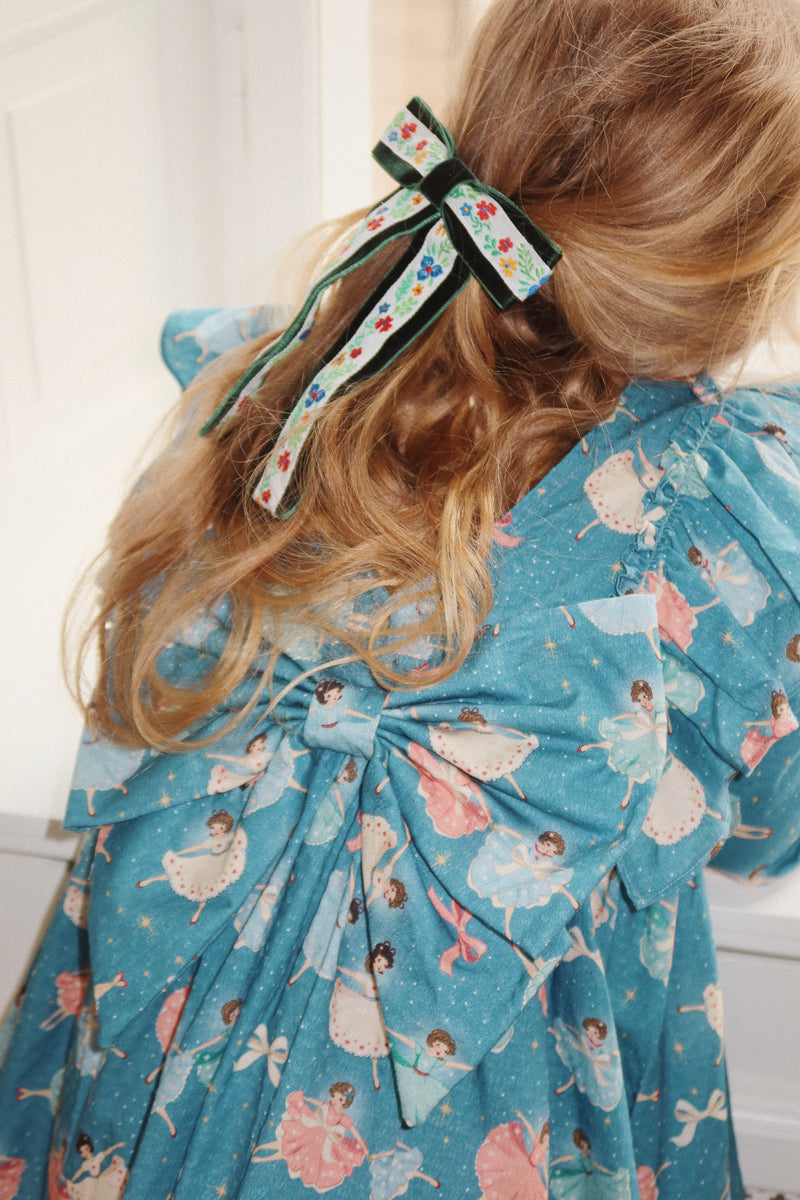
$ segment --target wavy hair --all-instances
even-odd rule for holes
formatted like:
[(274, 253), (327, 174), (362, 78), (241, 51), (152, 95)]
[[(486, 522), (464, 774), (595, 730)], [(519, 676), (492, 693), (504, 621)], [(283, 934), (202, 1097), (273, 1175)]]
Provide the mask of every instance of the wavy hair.
[[(221, 359), (188, 390), (182, 411), (183, 432), (128, 497), (110, 529), (97, 617), (83, 642), (83, 655), (94, 635), (99, 646), (99, 682), (87, 711), (95, 725), (126, 743), (176, 750), (191, 743), (191, 726), (231, 695), (269, 641), (271, 656), (258, 686), (268, 686), (276, 657), (307, 626), (342, 642), (387, 687), (409, 683), (393, 659), (401, 642), (428, 635), (439, 649), (431, 682), (459, 668), (491, 604), (490, 556), (492, 525), (596, 423), (612, 414), (622, 389), (637, 376), (681, 379), (734, 362), (789, 312), (800, 265), (800, 14), (789, 0), (497, 0), (480, 25), (456, 100), (443, 118), (455, 137), (459, 155), (479, 179), (511, 197), (561, 246), (564, 256), (547, 285), (523, 304), (501, 314), (472, 279), (435, 324), (378, 377), (354, 387), (319, 415), (300, 469), (301, 503), (289, 520), (276, 521), (249, 499), (272, 439), (325, 350), (404, 247), (395, 244), (335, 286), (309, 338), (271, 372), (242, 414), (214, 436), (198, 438), (195, 430), (256, 351), (251, 344)], [(226, 647), (202, 680), (183, 690), (158, 673), (158, 655), (196, 616), (226, 597), (231, 601)], [(366, 620), (350, 624), (341, 616), (359, 595), (373, 602)], [(416, 623), (399, 612), (416, 600)]]

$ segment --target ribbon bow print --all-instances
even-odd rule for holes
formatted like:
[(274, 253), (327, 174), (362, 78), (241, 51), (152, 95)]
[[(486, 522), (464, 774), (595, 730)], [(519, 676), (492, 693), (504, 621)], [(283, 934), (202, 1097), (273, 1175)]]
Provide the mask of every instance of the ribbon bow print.
[(289, 1049), (287, 1038), (279, 1035), (271, 1044), (268, 1039), (267, 1027), (262, 1023), (257, 1026), (253, 1035), (247, 1040), (247, 1050), (238, 1058), (233, 1067), (233, 1071), (240, 1071), (245, 1069), (261, 1058), (267, 1058), (267, 1068), (269, 1077), (274, 1087), (278, 1088), (282, 1074), (278, 1068), (287, 1061)]
[(440, 955), (440, 970), (453, 978), (453, 964), (459, 957), (469, 964), (477, 962), (486, 952), (488, 948), (486, 943), (477, 937), (466, 933), (466, 926), (472, 918), (472, 914), (458, 903), (455, 899), (451, 899), (449, 908), (444, 904), (431, 884), (427, 893), (435, 909), (443, 920), (454, 928), (457, 938), (456, 943)]
[(325, 290), (399, 236), (414, 234), (408, 250), (375, 288), (354, 319), (328, 351), (320, 367), (300, 397), (279, 434), (253, 497), (274, 516), (286, 516), (283, 502), (308, 434), (319, 411), (346, 387), (374, 375), (395, 359), (444, 309), (473, 275), (501, 310), (533, 294), (548, 278), (561, 252), (518, 206), (494, 189), (481, 184), (456, 155), (453, 138), (418, 97), (398, 113), (372, 152), (377, 161), (402, 187), (369, 212), (342, 255), (312, 287), (291, 326), (252, 363), (199, 432), (208, 433), (241, 409), (272, 368), (309, 334)]
[(725, 1094), (719, 1089), (715, 1089), (711, 1094), (705, 1110), (699, 1111), (688, 1100), (679, 1099), (676, 1104), (674, 1112), (675, 1118), (685, 1126), (680, 1134), (670, 1139), (676, 1146), (684, 1147), (690, 1144), (694, 1137), (697, 1125), (705, 1119), (727, 1120), (728, 1113), (725, 1104)]

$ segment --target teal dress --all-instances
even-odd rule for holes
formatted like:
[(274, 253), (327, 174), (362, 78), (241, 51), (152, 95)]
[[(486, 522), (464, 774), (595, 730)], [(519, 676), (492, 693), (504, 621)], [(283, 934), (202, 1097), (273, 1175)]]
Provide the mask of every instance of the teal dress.
[[(493, 606), (464, 665), (446, 681), (387, 693), (357, 664), (327, 668), (344, 650), (311, 632), (277, 663), (274, 694), (291, 684), (273, 713), (260, 695), (244, 729), (189, 753), (123, 752), (86, 738), (67, 811), (66, 826), (85, 832), (81, 855), (0, 1040), (0, 1155), (22, 1162), (17, 1200), (38, 1200), (74, 1177), (83, 1162), (78, 1135), (122, 1160), (113, 1175), (128, 1200), (299, 1197), (324, 1191), (346, 1200), (436, 1189), (451, 1200), (511, 1200), (495, 1155), (502, 1130), (525, 1118), (527, 1145), (549, 1122), (552, 1196), (637, 1198), (637, 1169), (658, 1176), (659, 1200), (743, 1195), (731, 1121), (732, 1097), (720, 1048), (718, 975), (701, 868), (711, 859), (731, 875), (778, 875), (797, 863), (800, 778), (800, 698), (800, 489), (774, 456), (800, 459), (800, 389), (720, 394), (709, 380), (696, 388), (644, 380), (626, 389), (623, 411), (576, 446), (502, 521), (492, 564)], [(161, 652), (161, 671), (190, 685), (225, 648), (229, 615), (225, 600)], [(330, 1035), (332, 997), (346, 971), (371, 979), (392, 1054), (358, 1054), (355, 1012), (337, 1010), (337, 1038)], [(677, 761), (690, 773), (702, 804), (665, 836), (648, 818), (665, 765), (674, 781)], [(245, 761), (254, 733), (267, 735), (256, 779), (214, 795), (212, 765)], [(181, 850), (203, 844), (221, 804), (227, 813), (211, 889)], [(82, 1011), (52, 1023), (59, 974), (90, 972)], [(256, 671), (194, 731), (212, 739), (259, 686)], [(173, 322), (167, 344), (193, 363), (205, 352)], [(748, 732), (775, 731), (751, 777)], [(537, 748), (524, 756), (480, 730), (509, 731)], [(787, 441), (763, 454), (763, 426), (780, 425)], [(575, 1156), (575, 1130), (591, 1144), (592, 1175)], [(702, 569), (688, 557), (692, 545), (722, 560)], [(339, 708), (314, 698), (334, 675)], [(412, 666), (436, 657), (429, 644), (411, 649)], [(426, 795), (413, 747), (427, 747)], [(464, 799), (479, 806), (485, 821), (463, 820)], [(659, 650), (659, 628), (675, 632), (667, 658)], [(440, 1060), (429, 1051), (437, 1039), (454, 1048)], [(509, 760), (486, 763), (486, 744)], [(83, 1042), (95, 1026), (90, 1062)], [(268, 921), (254, 898), (269, 898)], [(529, 1174), (544, 1179), (543, 1156)]]

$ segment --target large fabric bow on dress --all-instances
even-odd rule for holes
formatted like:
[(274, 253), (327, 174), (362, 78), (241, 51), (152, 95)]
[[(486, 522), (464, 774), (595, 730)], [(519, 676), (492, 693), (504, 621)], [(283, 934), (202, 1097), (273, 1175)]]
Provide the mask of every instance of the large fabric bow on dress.
[[(173, 756), (121, 750), (86, 738), (67, 817), (72, 828), (105, 827), (91, 873), (90, 933), (102, 1045), (110, 1044), (149, 1005), (156, 1011), (168, 988), (191, 983), (187, 1012), (199, 1012), (206, 994), (242, 1002), (230, 1070), (263, 1026), (292, 1047), (313, 1035), (343, 1079), (358, 1054), (373, 1057), (376, 1082), (388, 1087), (387, 1060), (391, 1062), (404, 1121), (416, 1125), (498, 1042), (572, 942), (568, 933), (575, 911), (627, 850), (643, 823), (664, 761), (666, 733), (655, 601), (644, 594), (550, 610), (522, 611), (499, 594), (488, 626), (457, 676), (413, 692), (376, 688), (360, 664), (325, 665), (325, 652), (309, 637), (279, 662), (273, 692), (288, 691), (270, 713), (266, 697), (247, 730), (200, 750)], [(164, 654), (164, 670), (189, 683), (225, 641), (225, 612), (200, 624)], [(600, 727), (636, 766), (609, 768), (603, 755), (582, 752)], [(249, 680), (207, 724), (206, 734), (220, 727), (255, 684)], [(372, 1030), (359, 1051), (350, 1040), (351, 1015), (358, 1010)], [(622, 634), (608, 632), (608, 604), (618, 605)], [(427, 648), (417, 646), (419, 680), (424, 685)], [(632, 703), (643, 682), (649, 687), (649, 702)], [(102, 988), (122, 971), (127, 986)], [(310, 1017), (314, 1002), (321, 1006), (315, 1028)]]

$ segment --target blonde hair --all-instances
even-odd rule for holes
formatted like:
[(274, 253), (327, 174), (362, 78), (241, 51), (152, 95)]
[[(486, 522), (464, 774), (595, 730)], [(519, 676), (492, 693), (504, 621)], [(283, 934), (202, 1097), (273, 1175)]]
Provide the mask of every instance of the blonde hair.
[[(396, 243), (336, 286), (308, 340), (272, 371), (243, 414), (217, 435), (199, 439), (195, 429), (254, 354), (250, 345), (222, 360), (186, 393), (182, 434), (129, 497), (111, 527), (98, 616), (92, 628), (99, 642), (99, 682), (90, 712), (95, 724), (125, 742), (178, 750), (197, 741), (175, 739), (227, 698), (269, 640), (271, 656), (260, 687), (299, 628), (313, 626), (365, 661), (380, 684), (399, 686), (410, 681), (391, 661), (401, 644), (426, 635), (436, 648), (426, 678), (433, 681), (458, 669), (491, 604), (490, 558), (492, 525), (596, 423), (612, 414), (623, 386), (640, 375), (679, 379), (732, 362), (784, 315), (795, 293), (800, 259), (800, 16), (792, 0), (499, 0), (483, 18), (453, 111), (441, 114), (470, 170), (520, 204), (564, 251), (551, 281), (527, 302), (501, 314), (472, 279), (439, 320), (391, 366), (331, 404), (317, 421), (299, 472), (300, 505), (289, 520), (275, 521), (249, 499), (270, 442), (325, 350), (404, 247)], [(203, 679), (181, 689), (159, 674), (158, 656), (185, 626), (224, 597), (230, 601), (226, 647)], [(367, 619), (350, 629), (342, 613), (365, 592), (375, 601)], [(416, 625), (398, 614), (411, 599), (418, 602)], [(256, 700), (257, 688), (232, 719), (244, 718)]]

